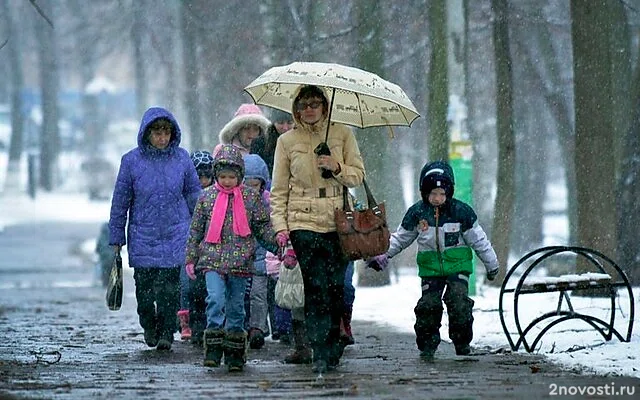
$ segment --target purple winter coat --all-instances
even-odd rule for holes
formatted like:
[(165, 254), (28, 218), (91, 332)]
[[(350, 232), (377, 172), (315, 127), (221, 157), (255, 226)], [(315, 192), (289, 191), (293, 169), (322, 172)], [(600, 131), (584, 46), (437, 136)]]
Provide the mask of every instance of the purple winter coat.
[[(181, 131), (177, 122), (172, 114), (163, 108), (155, 107), (147, 110), (143, 116), (137, 138), (138, 146), (125, 154), (122, 158), (112, 199), (109, 224), (110, 236), (109, 245), (127, 245), (130, 266), (136, 268), (168, 268), (184, 265), (186, 240), (194, 207), (201, 191), (199, 180), (195, 169), (187, 151), (179, 146), (181, 138)], [(145, 137), (146, 130), (151, 123), (160, 118), (165, 118), (173, 124), (173, 133), (169, 146), (162, 150), (152, 147)], [(128, 219), (127, 235), (125, 239), (125, 228)]]

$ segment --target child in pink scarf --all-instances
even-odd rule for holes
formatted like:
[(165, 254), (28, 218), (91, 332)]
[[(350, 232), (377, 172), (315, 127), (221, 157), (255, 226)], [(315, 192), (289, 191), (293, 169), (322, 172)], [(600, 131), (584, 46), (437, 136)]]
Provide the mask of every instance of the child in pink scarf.
[(186, 270), (191, 279), (196, 279), (196, 274), (204, 273), (207, 289), (206, 307), (207, 327), (204, 333), (205, 366), (214, 367), (220, 366), (223, 353), (229, 371), (241, 371), (246, 360), (245, 348), (246, 344), (244, 296), (248, 280), (253, 274), (256, 241), (269, 251), (276, 252), (277, 248), (267, 209), (258, 193), (242, 184), (244, 173), (244, 161), (239, 151), (233, 145), (223, 145), (214, 156), (214, 170), (215, 184), (204, 190), (196, 205), (187, 242)]

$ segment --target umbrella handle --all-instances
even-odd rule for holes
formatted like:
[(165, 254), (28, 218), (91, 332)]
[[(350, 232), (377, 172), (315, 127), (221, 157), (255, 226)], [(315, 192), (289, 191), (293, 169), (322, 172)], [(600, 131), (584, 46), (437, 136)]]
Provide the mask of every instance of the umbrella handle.
[(332, 92), (331, 101), (329, 107), (329, 111), (327, 125), (325, 137), (325, 144), (326, 142), (327, 144), (330, 125), (331, 118), (333, 106), (333, 102), (335, 97), (335, 88), (332, 88)]

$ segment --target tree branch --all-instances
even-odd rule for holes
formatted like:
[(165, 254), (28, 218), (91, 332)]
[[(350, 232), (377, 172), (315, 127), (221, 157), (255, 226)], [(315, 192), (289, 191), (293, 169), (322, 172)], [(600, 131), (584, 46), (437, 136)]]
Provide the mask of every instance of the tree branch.
[(53, 29), (54, 29), (54, 25), (52, 21), (48, 18), (42, 9), (37, 5), (35, 0), (30, 0), (30, 2), (32, 5), (36, 10), (42, 17), (51, 27)]

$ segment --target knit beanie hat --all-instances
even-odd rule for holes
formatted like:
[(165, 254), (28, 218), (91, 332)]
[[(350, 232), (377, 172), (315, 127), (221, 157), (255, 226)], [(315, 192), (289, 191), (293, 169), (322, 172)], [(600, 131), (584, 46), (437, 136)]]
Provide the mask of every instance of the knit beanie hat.
[(199, 150), (192, 153), (190, 157), (198, 174), (199, 177), (203, 176), (206, 177), (212, 177), (213, 173), (213, 165), (214, 159), (210, 152), (203, 150)]
[(283, 111), (278, 109), (272, 109), (269, 113), (269, 117), (270, 119), (273, 123), (287, 121), (293, 121), (293, 119), (292, 115), (288, 112)]
[(431, 163), (424, 166), (421, 172), (420, 187), (420, 191), (423, 198), (427, 197), (432, 190), (436, 188), (443, 188), (448, 199), (453, 197), (455, 181), (454, 180), (453, 171), (449, 164), (443, 161), (437, 161), (432, 163)]

